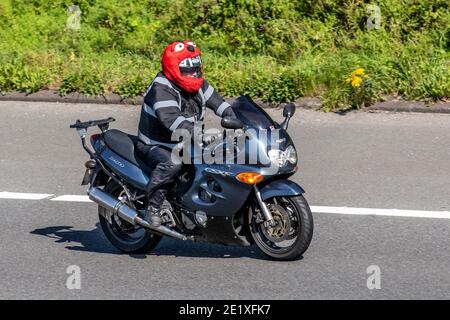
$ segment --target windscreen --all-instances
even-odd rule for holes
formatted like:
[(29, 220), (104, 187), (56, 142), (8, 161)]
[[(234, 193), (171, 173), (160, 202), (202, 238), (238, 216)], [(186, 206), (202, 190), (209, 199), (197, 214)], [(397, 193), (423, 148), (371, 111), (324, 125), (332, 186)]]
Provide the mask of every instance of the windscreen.
[(232, 105), (233, 110), (237, 117), (239, 119), (246, 125), (253, 128), (264, 129), (268, 129), (272, 126), (272, 129), (277, 127), (277, 125), (263, 109), (251, 100), (251, 98), (244, 96), (238, 97)]

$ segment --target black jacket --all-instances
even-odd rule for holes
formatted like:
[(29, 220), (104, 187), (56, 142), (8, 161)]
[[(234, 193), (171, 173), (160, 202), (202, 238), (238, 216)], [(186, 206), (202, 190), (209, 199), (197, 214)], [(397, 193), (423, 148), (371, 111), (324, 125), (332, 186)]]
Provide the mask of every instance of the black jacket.
[(176, 142), (171, 141), (172, 132), (177, 129), (187, 129), (193, 137), (194, 121), (203, 121), (206, 108), (211, 108), (219, 117), (228, 116), (235, 116), (231, 107), (215, 89), (205, 80), (202, 87), (198, 93), (190, 94), (180, 89), (160, 72), (152, 82), (144, 95), (144, 102), (142, 106), (139, 125), (138, 135), (141, 141), (149, 145), (165, 145), (172, 148)]

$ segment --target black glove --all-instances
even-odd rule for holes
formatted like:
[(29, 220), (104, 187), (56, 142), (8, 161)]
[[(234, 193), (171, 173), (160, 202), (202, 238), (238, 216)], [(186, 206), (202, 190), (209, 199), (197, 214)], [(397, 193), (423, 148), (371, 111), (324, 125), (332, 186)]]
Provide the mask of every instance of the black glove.
[(222, 115), (222, 119), (224, 117), (228, 117), (237, 118), (237, 117), (234, 112), (232, 107), (227, 107), (229, 108), (226, 108)]

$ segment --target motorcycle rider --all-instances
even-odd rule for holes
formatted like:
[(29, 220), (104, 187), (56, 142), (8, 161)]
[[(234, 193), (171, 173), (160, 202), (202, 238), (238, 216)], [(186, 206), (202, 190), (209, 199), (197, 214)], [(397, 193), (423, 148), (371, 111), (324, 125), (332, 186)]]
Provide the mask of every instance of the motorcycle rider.
[(170, 139), (174, 130), (181, 129), (186, 129), (194, 140), (194, 123), (202, 123), (206, 108), (212, 109), (219, 117), (235, 116), (230, 104), (204, 79), (200, 50), (191, 40), (172, 42), (166, 47), (162, 56), (162, 72), (159, 72), (144, 94), (144, 100), (141, 111), (138, 134), (139, 140), (136, 145), (138, 155), (153, 169), (150, 181), (147, 188), (149, 223), (155, 226), (159, 226), (161, 222), (160, 214), (161, 206), (165, 199), (168, 189), (181, 169), (181, 164), (173, 162), (171, 158), (171, 149), (177, 144)]

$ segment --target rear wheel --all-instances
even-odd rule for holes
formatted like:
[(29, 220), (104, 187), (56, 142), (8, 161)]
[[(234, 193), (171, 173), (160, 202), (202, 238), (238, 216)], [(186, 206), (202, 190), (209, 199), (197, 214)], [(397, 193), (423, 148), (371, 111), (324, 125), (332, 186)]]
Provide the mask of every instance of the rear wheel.
[(256, 210), (252, 210), (250, 220), (250, 228), (253, 239), (260, 250), (272, 259), (286, 261), (298, 259), (308, 248), (313, 236), (313, 217), (309, 206), (305, 198), (301, 195), (293, 197), (274, 197), (265, 201), (275, 221), (275, 226), (268, 226), (264, 221), (260, 212), (256, 212)]
[[(111, 223), (103, 216), (107, 216), (111, 214), (108, 210), (100, 206), (98, 208), (100, 224), (105, 235), (112, 244), (121, 251), (128, 253), (147, 253), (156, 247), (161, 239), (161, 236), (157, 235), (142, 227), (133, 225), (123, 220), (116, 215), (112, 214), (111, 217)], [(111, 181), (105, 186), (104, 191), (117, 198), (119, 198), (122, 194), (123, 190), (120, 185), (113, 181)], [(126, 203), (132, 208), (139, 209), (140, 204)]]

